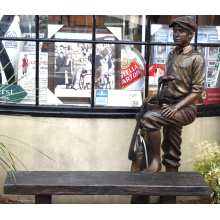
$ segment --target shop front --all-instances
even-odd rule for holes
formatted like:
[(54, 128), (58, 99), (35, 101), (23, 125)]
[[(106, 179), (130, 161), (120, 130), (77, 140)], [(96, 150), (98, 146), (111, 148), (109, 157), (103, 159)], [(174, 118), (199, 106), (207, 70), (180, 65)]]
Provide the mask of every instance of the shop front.
[[(1, 72), (0, 109), (2, 126), (0, 135), (3, 143), (7, 143), (9, 147), (30, 170), (113, 170), (126, 171), (131, 169), (131, 162), (127, 158), (129, 146), (136, 122), (135, 116), (140, 110), (144, 98), (157, 93), (158, 83), (158, 78), (163, 75), (165, 66), (169, 52), (174, 49), (173, 30), (169, 26), (170, 22), (179, 15), (35, 15), (2, 16), (0, 28), (4, 27), (5, 33), (0, 36), (0, 66)], [(219, 133), (220, 117), (220, 15), (195, 15), (190, 17), (197, 22), (198, 28), (191, 42), (194, 49), (202, 53), (205, 59), (206, 67), (205, 87), (201, 98), (196, 102), (198, 111), (196, 122), (183, 129), (182, 139), (183, 139), (180, 171), (193, 171), (193, 161), (189, 162), (191, 149), (196, 145), (205, 141), (220, 144)], [(62, 196), (55, 199), (55, 203), (130, 203), (130, 196), (102, 196), (80, 197)], [(25, 201), (33, 202), (33, 198), (24, 196), (11, 196)], [(0, 185), (2, 185), (6, 175), (4, 170), (0, 169)], [(35, 150), (36, 149), (55, 159), (55, 163)], [(13, 68), (13, 74), (9, 74), (8, 68)], [(5, 18), (8, 22), (8, 27), (4, 26)]]

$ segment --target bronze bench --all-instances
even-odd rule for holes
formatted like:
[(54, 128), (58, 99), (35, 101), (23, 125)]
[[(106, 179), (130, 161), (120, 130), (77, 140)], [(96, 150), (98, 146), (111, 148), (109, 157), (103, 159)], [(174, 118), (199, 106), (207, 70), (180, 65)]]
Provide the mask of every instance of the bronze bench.
[[(35, 204), (48, 204), (52, 202), (52, 195), (141, 195), (169, 197), (182, 196), (209, 196), (209, 187), (200, 175), (196, 172), (161, 172), (150, 175), (144, 175), (137, 172), (109, 171), (15, 171), (13, 176), (11, 172), (8, 173), (4, 186), (4, 194), (35, 195)], [(163, 200), (163, 203), (169, 203), (169, 200)]]

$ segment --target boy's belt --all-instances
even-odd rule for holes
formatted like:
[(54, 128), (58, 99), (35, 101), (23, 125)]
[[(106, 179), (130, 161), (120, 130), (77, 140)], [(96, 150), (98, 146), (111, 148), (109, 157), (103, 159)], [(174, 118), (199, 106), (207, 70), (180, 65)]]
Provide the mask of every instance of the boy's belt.
[(186, 96), (176, 97), (165, 97), (165, 96), (161, 98), (160, 97), (159, 101), (162, 105), (164, 103), (168, 104), (172, 104), (177, 103), (183, 100)]

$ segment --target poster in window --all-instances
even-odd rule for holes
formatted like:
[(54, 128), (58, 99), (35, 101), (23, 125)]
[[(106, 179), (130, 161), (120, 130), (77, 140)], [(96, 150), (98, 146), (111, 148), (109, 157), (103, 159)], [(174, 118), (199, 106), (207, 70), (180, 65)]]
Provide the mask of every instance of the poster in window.
[[(92, 44), (86, 43), (73, 43), (55, 42), (55, 95), (58, 97), (91, 97), (92, 67)], [(115, 46), (110, 44), (96, 44), (95, 67), (95, 80), (94, 89), (115, 89)], [(88, 34), (91, 35), (90, 33), (67, 33), (63, 28), (63, 32), (58, 32), (55, 34), (55, 38), (59, 38), (61, 35), (66, 38), (76, 39), (84, 39)], [(96, 34), (96, 40), (116, 40), (115, 36), (110, 31), (106, 31), (106, 29), (99, 29), (99, 33)]]
[(158, 79), (159, 77), (164, 75), (165, 73), (165, 69), (164, 71), (165, 65), (166, 64), (150, 64), (149, 67), (149, 85), (151, 86), (158, 85)]
[[(91, 95), (92, 54), (92, 45), (84, 43), (64, 43), (56, 42), (55, 45), (55, 95), (58, 97), (90, 97)], [(100, 44), (97, 47), (95, 58), (95, 89), (115, 89), (115, 56), (114, 45)]]
[(215, 66), (215, 61), (209, 61), (208, 64), (208, 66)]
[(215, 65), (212, 73), (211, 82), (210, 84), (211, 88), (220, 88), (220, 73), (219, 75), (220, 69), (220, 49), (219, 47), (217, 51)]
[(194, 102), (197, 104), (209, 104), (220, 103), (220, 88), (205, 88), (203, 91), (202, 97), (198, 100)]
[(166, 50), (166, 46), (158, 45), (160, 46), (156, 46), (156, 57), (162, 58), (166, 58), (167, 54)]
[(144, 86), (145, 80), (145, 72), (146, 66), (145, 61), (142, 56), (138, 50), (128, 45), (127, 46), (121, 48), (121, 89), (128, 90), (138, 90), (142, 91)]
[(55, 95), (58, 97), (76, 97), (80, 96), (78, 91), (82, 91), (81, 97), (90, 97), (91, 81), (91, 77), (92, 63), (91, 65), (92, 57), (92, 51), (91, 44), (81, 43), (75, 44), (77, 43), (70, 43), (56, 42), (55, 45)]
[(210, 60), (215, 60), (217, 56), (218, 50), (218, 48), (216, 47), (209, 47), (208, 58)]
[[(35, 52), (36, 50), (36, 42), (34, 41), (23, 41), (22, 51), (25, 52)], [(35, 38), (35, 34), (33, 33), (24, 33), (23, 32), (22, 37), (28, 39)], [(40, 33), (39, 36), (40, 38), (44, 37), (44, 34)], [(43, 42), (40, 42), (39, 45), (41, 49)]]
[(207, 70), (207, 74), (206, 81), (210, 82), (211, 80), (212, 75), (214, 70), (214, 67), (208, 67)]
[(95, 89), (115, 89), (115, 52), (114, 45), (98, 44), (97, 46), (95, 58)]
[(208, 67), (208, 72), (207, 70), (208, 75), (207, 73), (207, 78), (211, 78), (213, 73), (214, 68), (212, 67)]
[[(35, 53), (29, 52), (21, 52), (19, 58), (19, 63), (20, 67), (18, 71), (18, 85), (19, 85), (27, 92), (27, 96), (20, 102), (23, 103), (28, 104), (35, 103), (36, 85), (36, 57)], [(39, 101), (42, 103), (47, 103), (47, 98), (48, 78), (48, 54), (46, 53), (40, 53), (39, 56)]]

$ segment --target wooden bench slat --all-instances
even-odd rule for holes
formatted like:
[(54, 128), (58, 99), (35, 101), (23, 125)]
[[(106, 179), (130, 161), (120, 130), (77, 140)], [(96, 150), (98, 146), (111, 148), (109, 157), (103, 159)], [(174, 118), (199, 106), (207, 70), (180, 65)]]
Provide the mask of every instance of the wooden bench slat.
[(109, 171), (17, 171), (14, 172), (16, 183), (11, 173), (8, 173), (4, 186), (4, 193), (7, 194), (34, 195), (141, 195), (164, 196), (209, 196), (209, 187), (198, 173), (194, 172), (161, 172), (150, 175), (144, 175), (137, 172)]

